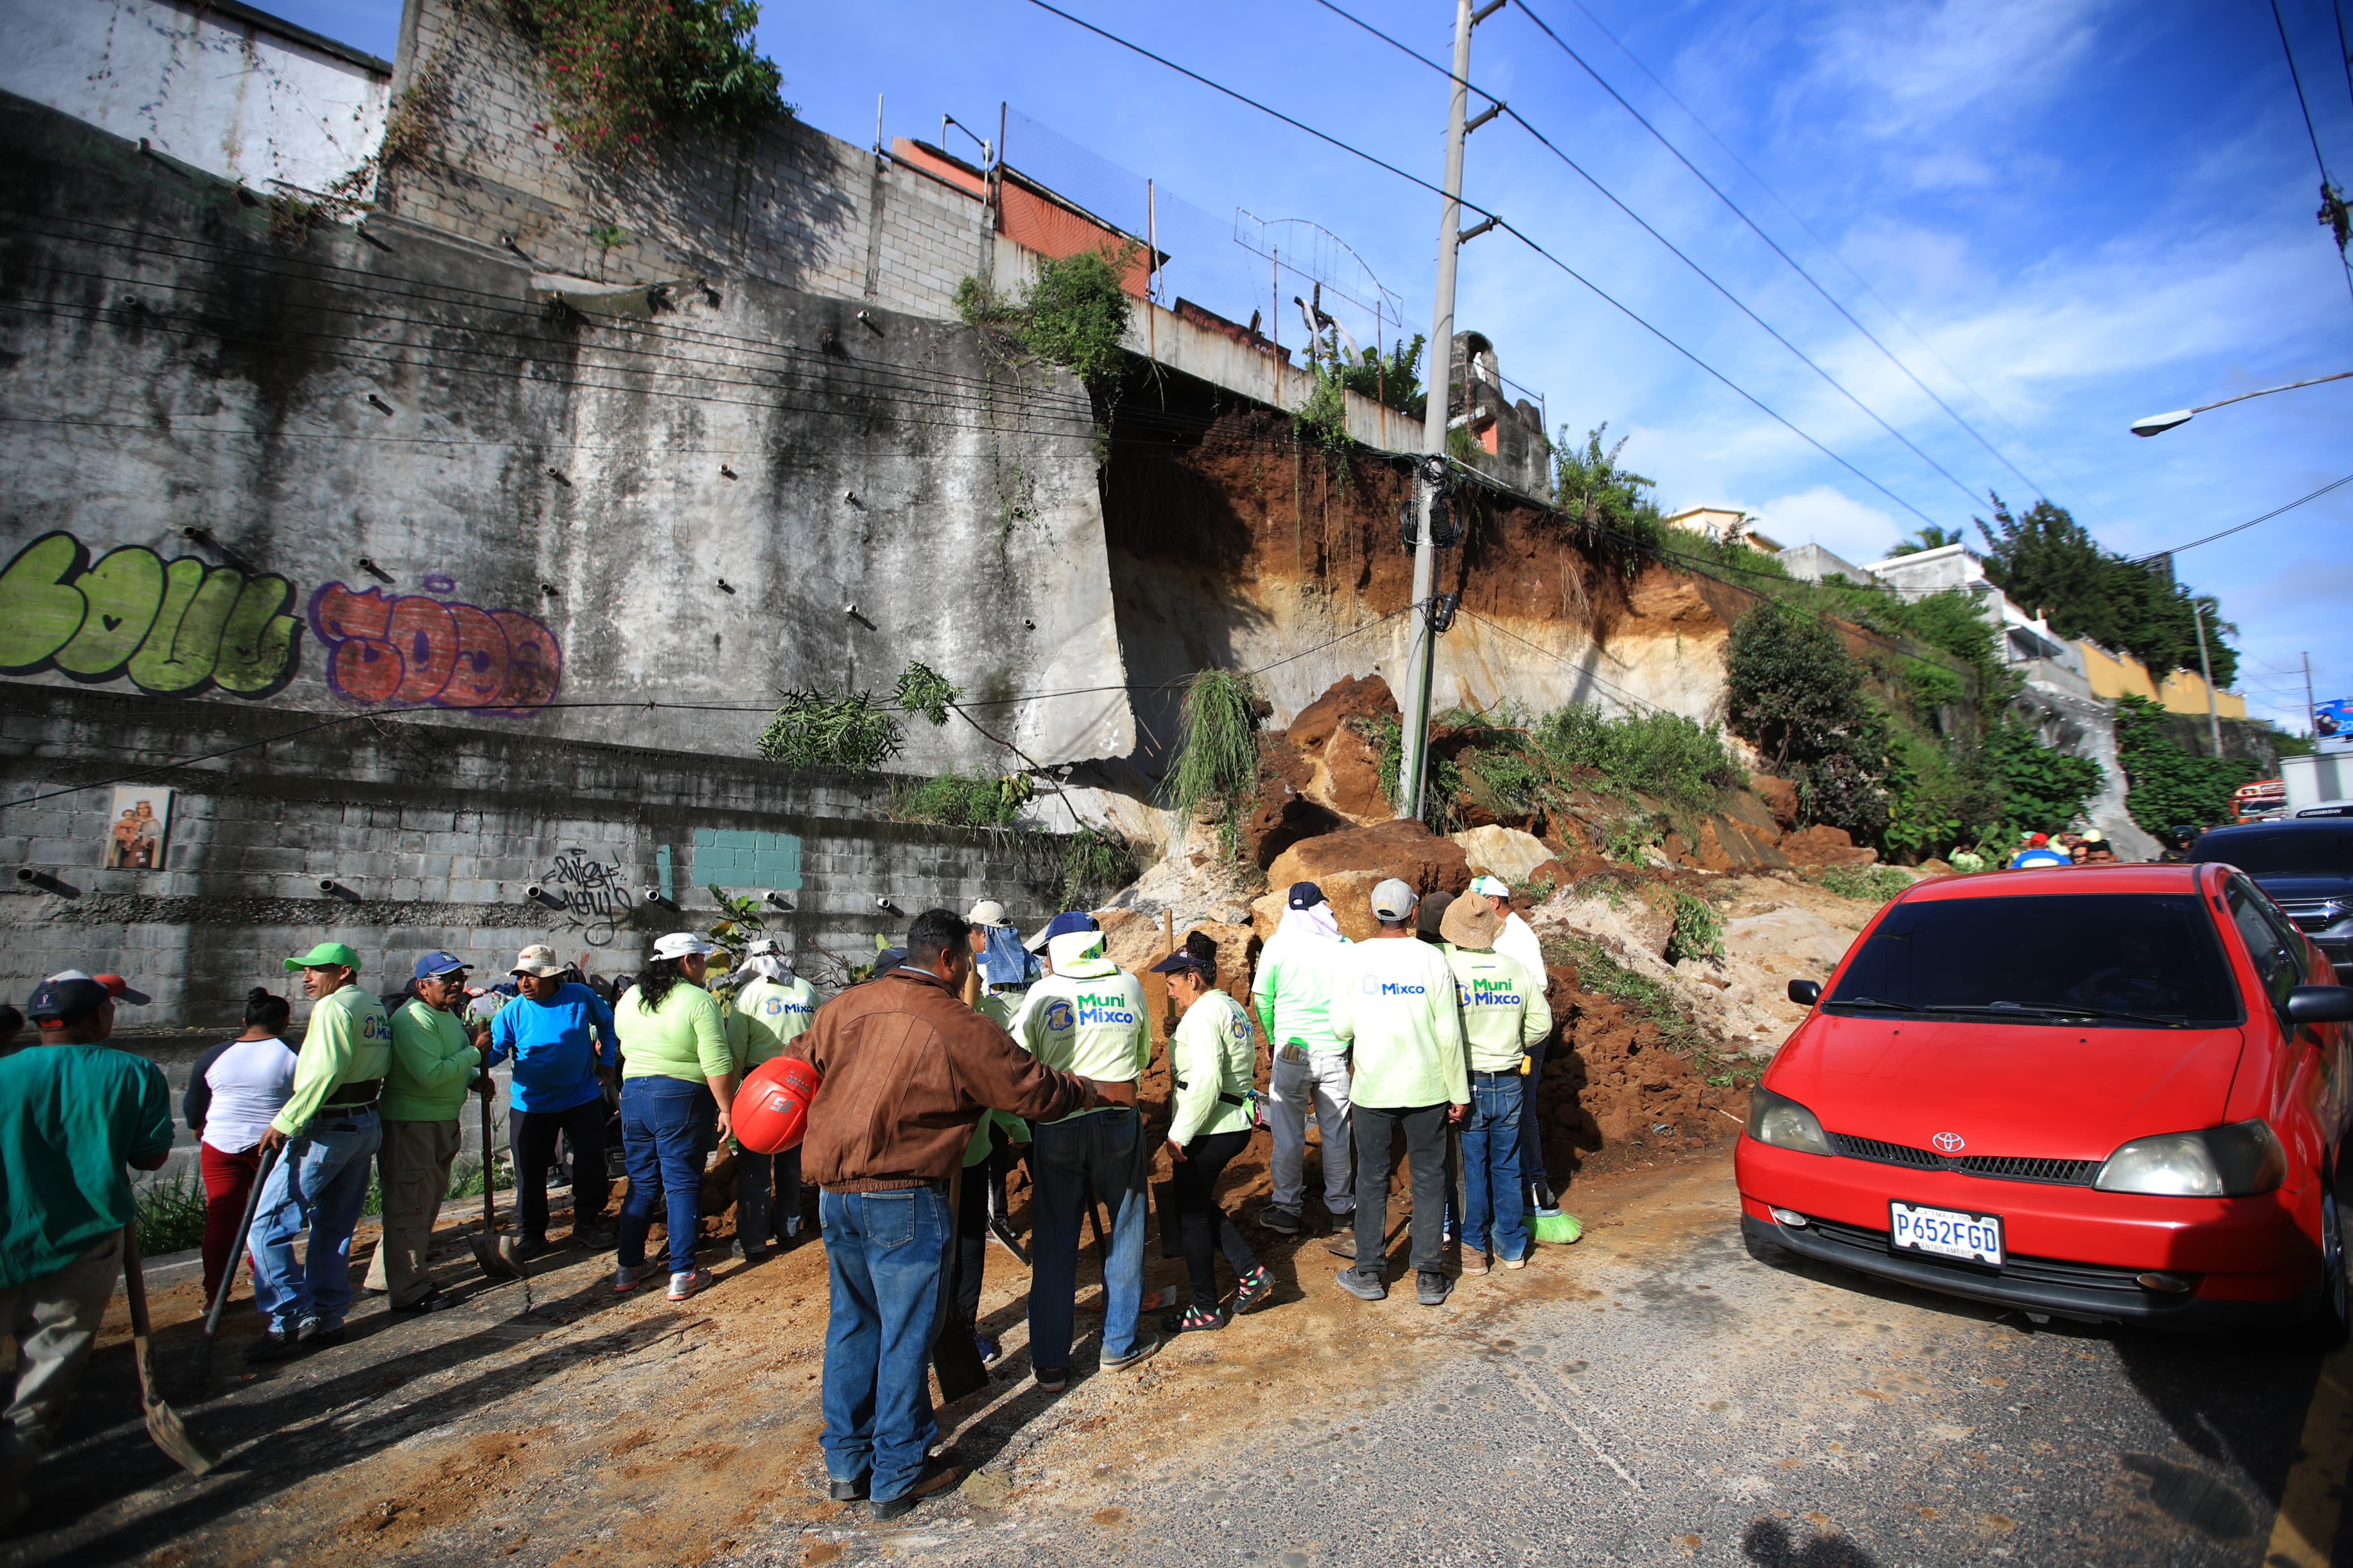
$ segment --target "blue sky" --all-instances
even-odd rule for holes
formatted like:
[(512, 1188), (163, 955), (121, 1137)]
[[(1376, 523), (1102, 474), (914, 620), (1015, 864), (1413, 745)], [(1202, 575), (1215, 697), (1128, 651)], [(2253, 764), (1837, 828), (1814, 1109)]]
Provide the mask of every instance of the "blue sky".
[[(1972, 491), (1974, 500), (1819, 378), (1522, 130), (1500, 121), (1472, 137), (1465, 190), (1937, 523), (1966, 526), (1992, 488), (2018, 505), (2047, 493), (2113, 548), (2139, 554), (2217, 531), (2353, 471), (2353, 380), (2232, 406), (2149, 441), (2126, 433), (2134, 417), (2353, 367), (2353, 295), (2316, 212), (2318, 175), (2267, 4), (2154, 5), (2094, 0), (1794, 0), (1736, 5), (1528, 0), (1543, 18), (2028, 478), (1989, 455), (1710, 195), (1514, 5), (1479, 27), (1471, 71)], [(808, 122), (862, 144), (884, 94), (886, 134), (936, 137), (943, 111), (986, 131), (1000, 103), (1205, 210), (1311, 218), (1345, 237), (1427, 331), (1437, 198), (1017, 0), (915, 0), (843, 6), (770, 2), (759, 33)], [(1860, 563), (1878, 556), (1921, 519), (1816, 451), (1505, 234), (1464, 251), (1459, 322), (1494, 340), (1506, 374), (1544, 393), (1552, 423), (1579, 432), (1604, 420), (1666, 504), (1742, 507), (1785, 543), (1815, 540)], [(1200, 0), (1181, 9), (1061, 0), (1058, 4), (1430, 180), (1439, 175), (1446, 82), (1310, 0)], [(2238, 623), (2250, 705), (2302, 729), (2301, 654), (2310, 653), (2318, 696), (2353, 695), (2353, 485), (2283, 518), (2179, 557), (2178, 571)], [(2353, 100), (2327, 0), (2282, 0), (2323, 145), (2340, 180), (2353, 178)], [(399, 11), (389, 0), (276, 0), (289, 18), (389, 56)], [(1345, 0), (1348, 8), (1436, 58), (1451, 47), (1448, 0)]]

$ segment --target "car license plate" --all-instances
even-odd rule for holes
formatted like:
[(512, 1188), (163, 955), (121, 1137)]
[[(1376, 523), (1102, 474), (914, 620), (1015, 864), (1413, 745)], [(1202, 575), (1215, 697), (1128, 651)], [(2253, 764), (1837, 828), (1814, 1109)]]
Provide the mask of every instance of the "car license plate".
[(1896, 1248), (2000, 1267), (2003, 1262), (2000, 1216), (1940, 1209), (1891, 1201), (1891, 1243)]

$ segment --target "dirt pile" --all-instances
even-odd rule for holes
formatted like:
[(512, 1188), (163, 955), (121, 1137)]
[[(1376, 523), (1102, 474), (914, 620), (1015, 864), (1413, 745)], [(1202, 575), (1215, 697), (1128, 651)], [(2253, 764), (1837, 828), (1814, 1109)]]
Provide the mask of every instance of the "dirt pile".
[(1281, 920), (1289, 886), (1300, 881), (1315, 882), (1331, 903), (1343, 933), (1354, 941), (1369, 940), (1378, 928), (1370, 909), (1370, 893), (1378, 883), (1392, 877), (1405, 881), (1422, 896), (1440, 891), (1457, 895), (1468, 889), (1472, 870), (1461, 846), (1437, 836), (1417, 820), (1394, 820), (1371, 826), (1349, 828), (1297, 842), (1274, 859), (1268, 869), (1269, 892), (1250, 905), (1251, 921), (1261, 940), (1271, 937)]
[(1284, 732), (1261, 735), (1259, 800), (1243, 835), (1247, 859), (1263, 870), (1299, 841), (1346, 828), (1388, 821), (1393, 814), (1385, 790), (1378, 750), (1361, 731), (1358, 721), (1398, 719), (1399, 709), (1384, 679), (1376, 674), (1364, 678), (1344, 677), (1298, 714)]

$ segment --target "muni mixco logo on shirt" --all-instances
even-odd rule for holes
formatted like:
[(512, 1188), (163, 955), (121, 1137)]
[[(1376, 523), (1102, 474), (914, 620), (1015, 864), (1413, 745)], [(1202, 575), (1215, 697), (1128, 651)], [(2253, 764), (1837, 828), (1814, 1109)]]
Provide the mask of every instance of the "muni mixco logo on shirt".
[(1458, 984), (1459, 1002), (1464, 1008), (1478, 1005), (1519, 1006), (1523, 1000), (1518, 989), (1508, 982), (1473, 976), (1467, 986)]
[(770, 1016), (776, 1016), (787, 1012), (797, 1014), (811, 1014), (815, 1010), (804, 1003), (778, 995), (772, 995), (763, 1001), (760, 1011)]
[[(1129, 1005), (1129, 997), (1120, 994), (1103, 995), (1082, 992), (1078, 997), (1078, 1021), (1081, 1026), (1131, 1026), (1136, 1022), (1136, 1014)], [(1053, 1022), (1050, 1012), (1049, 1022)]]
[(1043, 1015), (1045, 1026), (1049, 1031), (1058, 1034), (1066, 1033), (1072, 1029), (1074, 1023), (1072, 1009), (1068, 1002), (1057, 998), (1049, 1002)]
[(1366, 996), (1419, 996), (1426, 994), (1426, 987), (1421, 984), (1380, 980), (1377, 976), (1367, 973), (1361, 979), (1360, 989)]

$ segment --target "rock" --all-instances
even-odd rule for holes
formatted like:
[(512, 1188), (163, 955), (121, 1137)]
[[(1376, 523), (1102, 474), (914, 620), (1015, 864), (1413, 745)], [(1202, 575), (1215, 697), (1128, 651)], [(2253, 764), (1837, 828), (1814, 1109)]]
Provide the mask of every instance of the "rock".
[(1795, 784), (1788, 780), (1762, 773), (1750, 775), (1748, 791), (1763, 802), (1778, 826), (1785, 829), (1796, 826), (1799, 814), (1799, 799)]
[(1749, 789), (1731, 791), (1725, 798), (1723, 815), (1738, 824), (1750, 837), (1767, 845), (1778, 844), (1782, 833), (1782, 827), (1768, 804)]
[(1518, 829), (1491, 826), (1472, 828), (1451, 835), (1452, 842), (1461, 847), (1472, 867), (1500, 878), (1515, 886), (1528, 883), (1535, 868), (1554, 858), (1542, 841)]
[(1332, 881), (1344, 873), (1369, 873), (1366, 890), (1383, 878), (1397, 877), (1413, 886), (1419, 895), (1439, 890), (1458, 894), (1466, 891), (1471, 879), (1467, 858), (1460, 846), (1434, 835), (1419, 821), (1399, 819), (1371, 826), (1357, 827), (1303, 840), (1285, 851), (1268, 869), (1269, 888), (1282, 890), (1301, 880), (1317, 882), (1341, 913), (1341, 901)]
[(1722, 933), (1727, 951), (1749, 960), (1778, 960), (1825, 977), (1843, 957), (1856, 934), (1803, 909), (1788, 906), (1725, 922)]
[(1310, 799), (1346, 821), (1358, 825), (1374, 825), (1392, 819), (1395, 815), (1387, 795), (1379, 752), (1370, 741), (1352, 728), (1342, 727), (1323, 744), (1312, 779), (1303, 792)]
[(1915, 869), (1924, 875), (1948, 875), (1955, 874), (1955, 868), (1948, 862), (1941, 858), (1933, 857), (1922, 861)]
[(1693, 857), (1700, 867), (1717, 871), (1744, 871), (1787, 868), (1791, 861), (1773, 841), (1783, 837), (1767, 822), (1772, 839), (1762, 837), (1754, 824), (1739, 821), (1725, 814), (1713, 814), (1702, 819)]
[(1293, 718), (1287, 733), (1292, 743), (1307, 752), (1314, 752), (1336, 732), (1341, 732), (1349, 718), (1399, 718), (1400, 709), (1384, 678), (1377, 674), (1362, 678), (1344, 677)]
[(1785, 834), (1778, 847), (1791, 864), (1812, 868), (1835, 865), (1870, 865), (1877, 860), (1876, 849), (1855, 847), (1846, 830), (1819, 825)]
[(1675, 905), (1672, 890), (1656, 883), (1632, 888), (1612, 888), (1604, 892), (1583, 894), (1568, 889), (1556, 894), (1528, 918), (1541, 935), (1553, 927), (1602, 942), (1628, 967), (1652, 979), (1672, 980), (1674, 973), (1662, 958), (1673, 928)]

